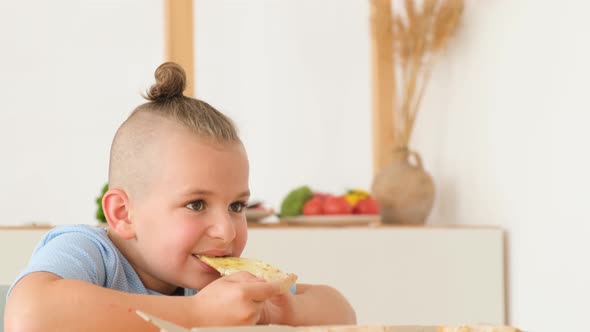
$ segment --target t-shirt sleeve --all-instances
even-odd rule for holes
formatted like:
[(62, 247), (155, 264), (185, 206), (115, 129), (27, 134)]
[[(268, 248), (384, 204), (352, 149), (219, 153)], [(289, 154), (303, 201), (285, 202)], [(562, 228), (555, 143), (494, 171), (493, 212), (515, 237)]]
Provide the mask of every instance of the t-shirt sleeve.
[(13, 285), (28, 274), (35, 272), (50, 272), (64, 279), (76, 279), (102, 286), (105, 282), (105, 266), (100, 244), (94, 239), (85, 234), (77, 232), (69, 232), (46, 236), (34, 251), (27, 267), (19, 276)]

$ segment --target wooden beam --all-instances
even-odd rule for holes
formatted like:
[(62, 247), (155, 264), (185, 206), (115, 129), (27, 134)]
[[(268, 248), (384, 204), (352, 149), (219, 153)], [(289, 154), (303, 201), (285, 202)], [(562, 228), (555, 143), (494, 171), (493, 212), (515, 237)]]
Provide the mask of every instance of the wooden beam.
[(393, 114), (395, 102), (394, 98), (396, 89), (394, 77), (393, 46), (393, 33), (391, 25), (392, 18), (391, 11), (391, 0), (371, 0), (371, 21), (372, 77), (372, 122), (373, 144), (373, 171), (375, 176), (384, 166), (389, 165), (393, 160), (393, 154), (395, 141), (394, 132), (394, 119)]
[(192, 97), (195, 95), (194, 81), (194, 46), (193, 33), (194, 29), (193, 20), (193, 0), (164, 0), (165, 47), (165, 60), (175, 62), (182, 66), (186, 72), (187, 78), (187, 83), (185, 95)]

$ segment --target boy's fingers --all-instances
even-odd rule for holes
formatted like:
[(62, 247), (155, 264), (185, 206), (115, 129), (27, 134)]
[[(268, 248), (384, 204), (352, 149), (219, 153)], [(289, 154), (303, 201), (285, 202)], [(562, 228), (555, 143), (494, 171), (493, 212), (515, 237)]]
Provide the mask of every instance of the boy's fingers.
[(253, 283), (248, 286), (248, 291), (251, 299), (256, 302), (262, 302), (267, 300), (281, 293), (281, 288), (279, 284), (272, 282), (264, 282), (260, 283)]
[(281, 283), (275, 282), (268, 282), (261, 278), (259, 278), (248, 272), (240, 271), (225, 277), (224, 277), (226, 281), (238, 283), (243, 283), (248, 297), (257, 302), (261, 302), (280, 294), (284, 291)]

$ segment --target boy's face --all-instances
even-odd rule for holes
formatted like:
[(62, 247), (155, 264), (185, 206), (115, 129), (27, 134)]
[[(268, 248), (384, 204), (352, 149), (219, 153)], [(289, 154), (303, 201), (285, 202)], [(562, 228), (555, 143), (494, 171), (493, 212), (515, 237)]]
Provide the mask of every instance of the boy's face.
[(132, 264), (147, 288), (163, 293), (168, 293), (174, 290), (177, 286), (200, 289), (219, 277), (218, 273), (193, 256), (199, 254), (214, 256), (240, 256), (245, 246), (247, 238), (247, 227), (244, 209), (249, 197), (248, 175), (249, 169), (246, 153), (241, 143), (211, 144), (185, 129), (176, 128), (159, 141), (157, 161), (153, 161), (145, 195), (138, 202), (130, 202), (130, 217), (134, 225), (135, 235)]

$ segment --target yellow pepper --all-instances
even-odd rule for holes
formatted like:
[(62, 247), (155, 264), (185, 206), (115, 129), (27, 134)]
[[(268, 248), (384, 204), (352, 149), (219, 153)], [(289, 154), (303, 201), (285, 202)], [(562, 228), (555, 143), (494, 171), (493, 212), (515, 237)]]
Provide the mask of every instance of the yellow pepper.
[(347, 193), (343, 196), (351, 206), (353, 206), (360, 200), (366, 198), (370, 196), (370, 193), (364, 190), (360, 189), (352, 189), (347, 191)]

